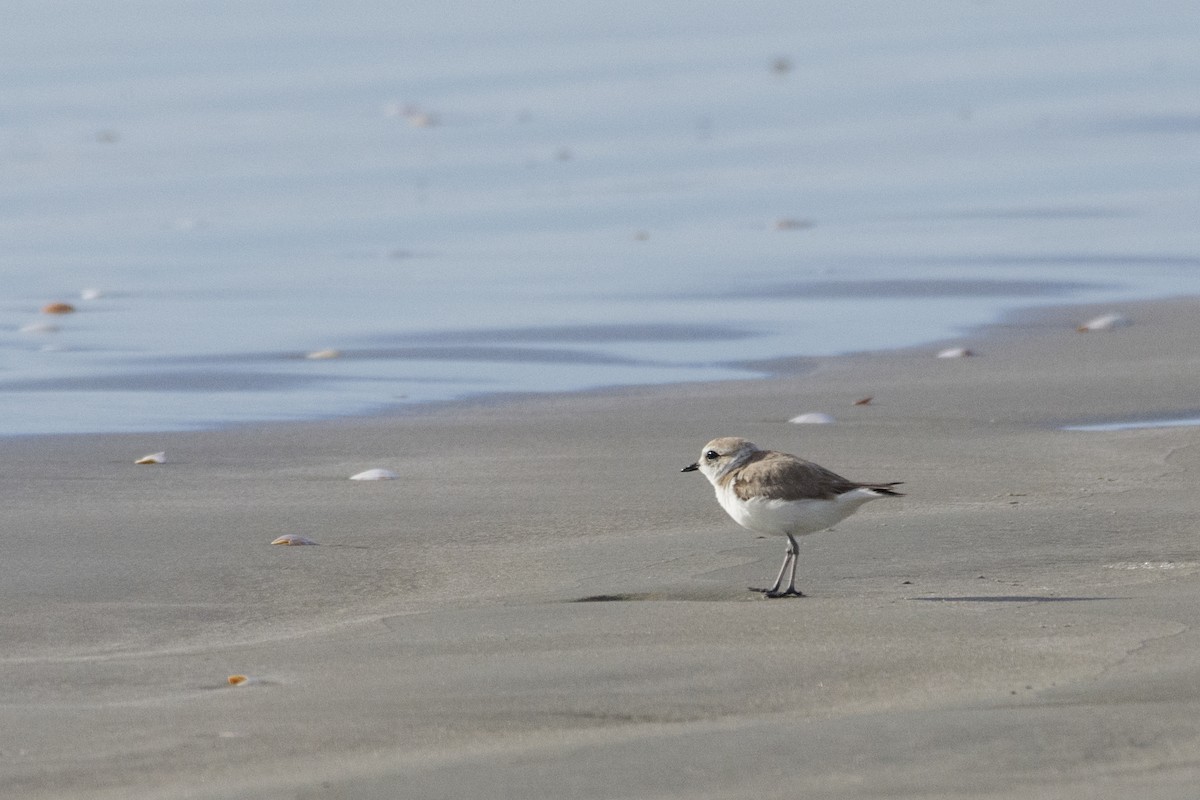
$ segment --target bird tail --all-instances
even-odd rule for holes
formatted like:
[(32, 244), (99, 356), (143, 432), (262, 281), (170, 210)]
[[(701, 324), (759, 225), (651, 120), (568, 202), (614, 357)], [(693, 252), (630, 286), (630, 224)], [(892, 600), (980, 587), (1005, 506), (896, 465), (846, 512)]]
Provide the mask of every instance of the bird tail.
[(904, 482), (888, 482), (890, 483), (872, 484), (863, 484), (860, 488), (866, 489), (876, 493), (882, 496), (904, 496), (904, 493), (895, 490), (890, 487), (901, 485)]

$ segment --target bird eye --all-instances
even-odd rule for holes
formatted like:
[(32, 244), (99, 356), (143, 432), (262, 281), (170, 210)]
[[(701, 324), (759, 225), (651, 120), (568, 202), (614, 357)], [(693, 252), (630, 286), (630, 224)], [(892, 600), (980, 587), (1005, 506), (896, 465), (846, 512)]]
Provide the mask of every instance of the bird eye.
[(710, 450), (705, 453), (706, 460), (715, 460), (720, 457), (716, 450)]

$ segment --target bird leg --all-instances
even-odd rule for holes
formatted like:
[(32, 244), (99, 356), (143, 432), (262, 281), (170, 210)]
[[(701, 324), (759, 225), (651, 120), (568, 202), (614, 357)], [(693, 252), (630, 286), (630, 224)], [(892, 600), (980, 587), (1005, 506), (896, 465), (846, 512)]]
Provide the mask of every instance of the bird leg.
[[(762, 588), (750, 587), (751, 591), (761, 592), (767, 597), (772, 599), (790, 596), (803, 597), (803, 593), (795, 588), (795, 578), (798, 547), (796, 542), (792, 535), (788, 534), (788, 544), (785, 551), (785, 557), (773, 586), (768, 589)], [(786, 590), (780, 591), (784, 575), (788, 571), (790, 566), (790, 570), (788, 586)]]
[(798, 558), (798, 546), (794, 538), (789, 533), (789, 546), (791, 553), (791, 561), (788, 585), (787, 589), (775, 596), (782, 597), (789, 596), (804, 597), (803, 593), (795, 587), (795, 580)]

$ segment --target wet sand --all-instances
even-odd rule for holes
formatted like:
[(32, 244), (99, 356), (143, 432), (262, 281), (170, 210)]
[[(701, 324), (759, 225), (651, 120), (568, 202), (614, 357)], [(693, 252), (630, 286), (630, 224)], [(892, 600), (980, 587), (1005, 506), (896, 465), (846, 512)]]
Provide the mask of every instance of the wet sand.
[[(778, 378), (452, 404), (413, 414), (194, 433), (5, 439), (0, 489), (5, 511), (0, 618), (0, 795), (27, 798), (461, 798), (738, 798), (780, 795), (813, 797), (1192, 798), (1200, 778), (1200, 541), (1197, 534), (1200, 427), (1102, 432), (1060, 431), (1061, 424), (1198, 415), (1200, 300), (1124, 304), (1131, 326), (1081, 335), (1073, 325), (1110, 307), (1037, 311), (955, 341), (902, 351), (774, 363)], [(905, 481), (905, 498), (874, 502), (830, 532), (801, 540), (798, 600), (766, 600), (744, 588), (774, 577), (783, 543), (756, 537), (724, 517), (703, 477), (678, 472), (715, 435), (735, 435), (803, 455), (857, 480)], [(400, 480), (362, 484), (345, 478), (373, 466), (396, 470)], [(810, 410), (833, 414), (835, 425), (790, 425), (786, 419)], [(320, 547), (269, 546), (286, 532), (315, 539)], [(977, 357), (937, 360), (934, 352), (967, 345)], [(133, 459), (161, 449), (169, 463), (135, 467)], [(230, 674), (250, 675), (251, 685), (229, 687)]]

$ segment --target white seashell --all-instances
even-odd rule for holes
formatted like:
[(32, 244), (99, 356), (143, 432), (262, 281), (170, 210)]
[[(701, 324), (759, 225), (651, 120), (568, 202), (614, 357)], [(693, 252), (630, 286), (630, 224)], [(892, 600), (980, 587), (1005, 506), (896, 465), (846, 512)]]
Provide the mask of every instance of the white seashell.
[(61, 330), (60, 326), (51, 323), (41, 322), (32, 323), (22, 326), (19, 330), (20, 333), (25, 333), (44, 334), (55, 333)]
[(318, 543), (310, 539), (294, 534), (285, 534), (273, 540), (270, 544), (275, 545), (292, 545), (296, 546), (307, 545), (318, 545)]
[(95, 300), (103, 297), (103, 291), (97, 288), (86, 288), (80, 291), (80, 295), (81, 299), (90, 301), (91, 300)]
[(830, 424), (835, 421), (833, 417), (827, 414), (819, 412), (811, 412), (799, 415), (790, 419), (789, 422), (796, 424)]
[(937, 353), (937, 358), (963, 358), (973, 356), (973, 352), (966, 348), (958, 347), (945, 349)]
[(375, 468), (351, 476), (349, 480), (368, 481), (391, 480), (398, 478), (398, 474), (389, 470), (380, 468)]
[(1108, 330), (1128, 324), (1128, 319), (1120, 314), (1113, 313), (1097, 317), (1077, 327), (1077, 332), (1086, 332)]
[(343, 354), (339, 350), (332, 348), (325, 348), (309, 352), (305, 356), (306, 359), (317, 360), (332, 359), (340, 357)]
[(147, 455), (135, 461), (134, 463), (139, 465), (160, 464), (165, 463), (165, 452), (159, 452)]

